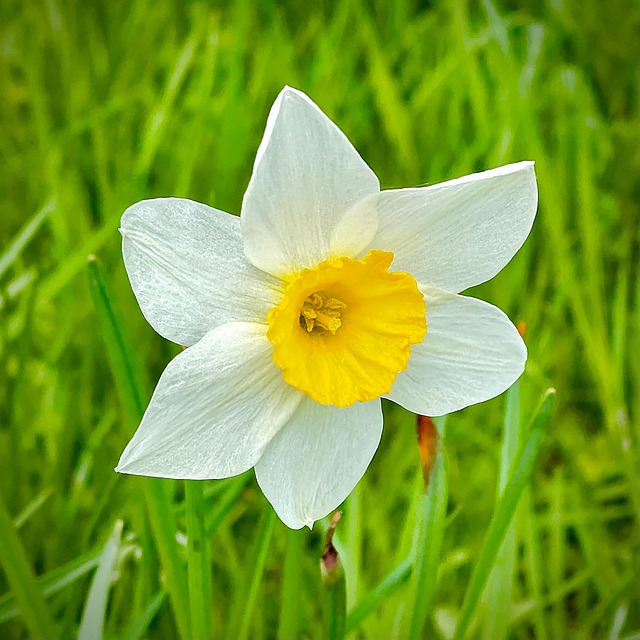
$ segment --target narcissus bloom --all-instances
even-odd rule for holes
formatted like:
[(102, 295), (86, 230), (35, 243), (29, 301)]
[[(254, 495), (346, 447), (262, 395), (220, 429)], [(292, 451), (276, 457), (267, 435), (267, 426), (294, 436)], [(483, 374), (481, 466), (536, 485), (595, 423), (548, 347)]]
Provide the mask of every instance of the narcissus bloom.
[(188, 348), (170, 362), (161, 377), (140, 426), (122, 456), (116, 471), (151, 476), (191, 479), (224, 478), (255, 468), (256, 480), (282, 520), (293, 529), (312, 524), (341, 503), (363, 475), (379, 444), (383, 423), (380, 398), (385, 397), (414, 412), (435, 417), (499, 395), (522, 374), (527, 351), (515, 327), (499, 308), (457, 293), (491, 278), (508, 263), (530, 232), (538, 202), (533, 162), (522, 162), (424, 188), (380, 191), (378, 179), (339, 129), (301, 92), (285, 87), (272, 107), (239, 218), (193, 201), (171, 198), (142, 201), (128, 208), (121, 221), (124, 260), (135, 295), (147, 320), (162, 336)]

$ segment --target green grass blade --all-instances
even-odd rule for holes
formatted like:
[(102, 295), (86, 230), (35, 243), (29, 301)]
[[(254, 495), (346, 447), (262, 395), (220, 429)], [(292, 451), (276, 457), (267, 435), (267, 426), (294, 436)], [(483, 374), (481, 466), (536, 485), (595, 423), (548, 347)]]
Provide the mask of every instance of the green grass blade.
[(144, 413), (146, 396), (140, 367), (135, 358), (132, 342), (128, 334), (124, 320), (116, 304), (109, 278), (95, 256), (89, 256), (88, 271), (90, 288), (103, 337), (106, 344), (107, 350), (119, 395), (127, 416), (134, 425), (138, 423)]
[(212, 591), (210, 549), (205, 530), (204, 516), (205, 506), (202, 481), (194, 480), (186, 480), (185, 485), (186, 518), (187, 524), (187, 546), (188, 580), (192, 633), (194, 637), (204, 640), (212, 637)]
[(167, 598), (167, 590), (162, 586), (154, 595), (149, 603), (144, 609), (139, 617), (133, 620), (128, 629), (123, 635), (123, 640), (140, 640), (144, 635), (152, 621)]
[[(56, 569), (40, 577), (37, 581), (39, 587), (45, 598), (54, 595), (74, 583), (95, 568), (99, 561), (101, 550), (96, 550), (87, 553)], [(0, 625), (20, 614), (14, 593), (10, 592), (0, 597)]]
[(1, 278), (13, 263), (20, 255), (24, 248), (35, 235), (45, 219), (55, 207), (55, 199), (52, 198), (39, 210), (8, 245), (0, 255), (0, 276)]
[[(567, 509), (566, 490), (566, 484), (563, 470), (560, 468), (555, 470), (551, 478), (549, 494), (551, 522), (548, 533), (550, 542), (546, 567), (547, 584), (550, 591), (556, 591), (561, 588), (566, 572), (566, 564), (565, 525), (563, 521), (563, 515)], [(564, 602), (555, 600), (547, 613), (547, 618), (552, 637), (558, 637), (566, 627), (566, 615)]]
[[(516, 562), (516, 521), (510, 524), (485, 589), (487, 601), (487, 612), (483, 631), (485, 640), (506, 640), (509, 630), (513, 580)], [(516, 381), (506, 394), (503, 436), (498, 484), (498, 500), (508, 481), (510, 470), (521, 444), (520, 397), (520, 381)]]
[(113, 532), (104, 547), (86, 602), (78, 633), (78, 640), (102, 640), (104, 633), (104, 626), (109, 592), (112, 578), (117, 562), (120, 547), (123, 525), (122, 521), (117, 521), (114, 527)]
[(14, 519), (14, 525), (17, 531), (38, 511), (51, 496), (54, 491), (52, 487), (46, 487), (32, 500), (30, 501)]
[(550, 389), (545, 394), (534, 417), (529, 435), (513, 465), (508, 482), (497, 504), (475, 566), (472, 573), (464, 599), (455, 633), (454, 640), (462, 640), (465, 635), (502, 542), (513, 517), (522, 492), (529, 482), (545, 436), (555, 398), (555, 390)]
[(232, 479), (228, 487), (223, 495), (214, 507), (206, 516), (206, 527), (207, 539), (211, 537), (235, 504), (245, 487), (252, 477), (252, 473), (246, 473)]
[(178, 56), (163, 95), (157, 107), (149, 119), (145, 136), (143, 140), (141, 153), (138, 159), (138, 172), (143, 175), (148, 172), (161, 139), (165, 126), (166, 121), (176, 97), (188, 71), (193, 64), (194, 58), (201, 35), (200, 30), (196, 30), (189, 38)]
[(300, 566), (302, 559), (306, 531), (287, 529), (287, 540), (282, 581), (282, 590), (277, 640), (294, 640), (299, 637), (299, 613), (301, 597), (299, 592), (300, 586)]
[[(524, 568), (527, 578), (528, 592), (534, 602), (539, 603), (543, 601), (542, 568), (544, 560), (537, 528), (530, 487), (526, 487), (521, 499), (523, 516), (521, 521), (522, 533), (521, 537), (524, 545)], [(547, 617), (542, 607), (534, 607), (532, 623), (536, 640), (548, 640), (549, 636), (547, 632)]]
[[(410, 615), (408, 638), (423, 638), (423, 628), (432, 608), (436, 591), (438, 570), (446, 526), (446, 516), (449, 490), (448, 486), (447, 463), (442, 444), (439, 444), (437, 453), (427, 492), (424, 497), (421, 517), (418, 523), (418, 543), (413, 574), (414, 585), (413, 597), (407, 608)], [(440, 430), (440, 438), (444, 438), (445, 428), (444, 422)]]
[(405, 584), (407, 583), (412, 573), (414, 565), (413, 557), (409, 557), (398, 564), (377, 586), (364, 596), (361, 599), (348, 614), (346, 622), (346, 632), (350, 633), (354, 630), (386, 600)]
[(57, 637), (54, 623), (43, 597), (42, 593), (27, 559), (25, 552), (3, 500), (0, 495), (0, 561), (10, 586), (14, 594), (24, 622), (33, 638), (53, 638)]
[[(133, 356), (135, 352), (115, 302), (108, 276), (94, 258), (90, 258), (88, 266), (90, 287), (120, 398), (131, 424), (137, 424), (141, 418), (144, 410), (142, 377)], [(169, 495), (165, 492), (165, 484), (154, 478), (139, 478), (154, 538), (166, 577), (166, 583), (177, 624), (181, 637), (190, 638), (189, 604), (187, 594), (187, 578), (180, 551), (175, 535), (176, 530), (175, 519)]]
[(268, 553), (276, 521), (276, 516), (275, 512), (272, 508), (267, 507), (263, 515), (262, 522), (256, 540), (253, 555), (248, 565), (251, 572), (251, 579), (245, 603), (238, 636), (238, 640), (247, 640), (250, 636), (251, 624), (268, 556)]
[(84, 272), (86, 267), (87, 256), (100, 251), (107, 242), (118, 235), (116, 230), (120, 220), (120, 215), (109, 220), (86, 240), (80, 247), (71, 253), (52, 271), (46, 274), (39, 283), (36, 298), (36, 307), (40, 307), (51, 301), (63, 291), (75, 277)]

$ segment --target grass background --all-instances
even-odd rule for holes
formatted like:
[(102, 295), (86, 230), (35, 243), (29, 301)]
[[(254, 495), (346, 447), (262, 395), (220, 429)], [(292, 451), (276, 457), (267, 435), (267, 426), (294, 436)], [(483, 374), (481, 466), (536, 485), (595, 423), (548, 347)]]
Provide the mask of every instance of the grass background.
[[(184, 569), (184, 485), (119, 476), (112, 470), (160, 373), (177, 348), (154, 334), (141, 315), (124, 274), (117, 228), (122, 210), (140, 198), (171, 195), (189, 197), (237, 214), (270, 104), (285, 83), (304, 90), (337, 122), (380, 178), (383, 188), (428, 184), (520, 159), (535, 159), (540, 193), (539, 215), (526, 245), (499, 277), (471, 292), (500, 306), (525, 326), (530, 359), (521, 382), (509, 395), (449, 416), (438, 487), (424, 500), (413, 416), (387, 405), (384, 440), (365, 478), (347, 501), (337, 535), (345, 567), (353, 638), (451, 637), (456, 633), (475, 638), (640, 638), (640, 287), (639, 270), (640, 124), (638, 114), (639, 5), (633, 2), (584, 0), (477, 1), (345, 0), (338, 2), (81, 2), (77, 0), (24, 1), (0, 4), (0, 503), (0, 637), (169, 637), (189, 635)], [(294, 533), (275, 520), (250, 471), (237, 479), (207, 483), (204, 496), (212, 567), (212, 622), (215, 637), (323, 638), (322, 584), (318, 573), (323, 527)], [(472, 574), (487, 547), (485, 536), (514, 452), (527, 436), (526, 427), (543, 390), (556, 387), (557, 401), (531, 478), (495, 558), (483, 596), (467, 602)], [(88, 271), (87, 255), (100, 258)], [(421, 564), (432, 547), (436, 558)]]

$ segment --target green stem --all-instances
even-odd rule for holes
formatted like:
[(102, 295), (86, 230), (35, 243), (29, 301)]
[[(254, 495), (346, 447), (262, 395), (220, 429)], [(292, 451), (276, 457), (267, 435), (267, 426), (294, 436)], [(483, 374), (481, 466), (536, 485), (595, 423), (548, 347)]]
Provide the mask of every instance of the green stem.
[(209, 546), (206, 539), (204, 517), (205, 505), (203, 493), (202, 481), (194, 480), (186, 480), (185, 485), (186, 519), (188, 540), (187, 544), (188, 584), (192, 632), (193, 637), (199, 640), (205, 640), (212, 637), (212, 618), (211, 614), (212, 598), (211, 565), (209, 551)]
[(288, 530), (288, 540), (284, 563), (284, 569), (282, 583), (282, 590), (278, 634), (278, 640), (295, 640), (299, 635), (298, 631), (300, 602), (300, 568), (302, 560), (305, 537), (304, 532), (296, 530)]
[(29, 630), (31, 636), (35, 638), (53, 638), (57, 637), (54, 624), (43, 597), (11, 518), (1, 496), (0, 499), (0, 561), (16, 599), (17, 604), (22, 614), (24, 622)]
[(341, 579), (337, 580), (329, 586), (325, 584), (324, 596), (325, 606), (325, 631), (323, 637), (329, 640), (341, 640), (345, 637), (346, 609), (346, 583), (343, 575)]

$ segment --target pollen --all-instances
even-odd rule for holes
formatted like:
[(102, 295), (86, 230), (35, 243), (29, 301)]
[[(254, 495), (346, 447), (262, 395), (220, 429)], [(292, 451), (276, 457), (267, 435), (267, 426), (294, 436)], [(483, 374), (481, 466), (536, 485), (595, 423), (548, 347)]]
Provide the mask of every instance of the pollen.
[(321, 404), (342, 407), (375, 399), (389, 392), (399, 372), (406, 369), (412, 345), (422, 342), (427, 331), (425, 301), (414, 278), (408, 273), (388, 271), (394, 258), (391, 252), (373, 251), (361, 259), (333, 258), (291, 276), (280, 303), (269, 312), (267, 336), (274, 346), (273, 360), (282, 371), (285, 381)]
[(300, 324), (310, 333), (314, 331), (318, 332), (327, 331), (334, 335), (341, 325), (341, 311), (347, 307), (345, 303), (333, 297), (329, 297), (327, 293), (323, 292), (315, 292), (307, 298), (303, 304), (300, 315)]

